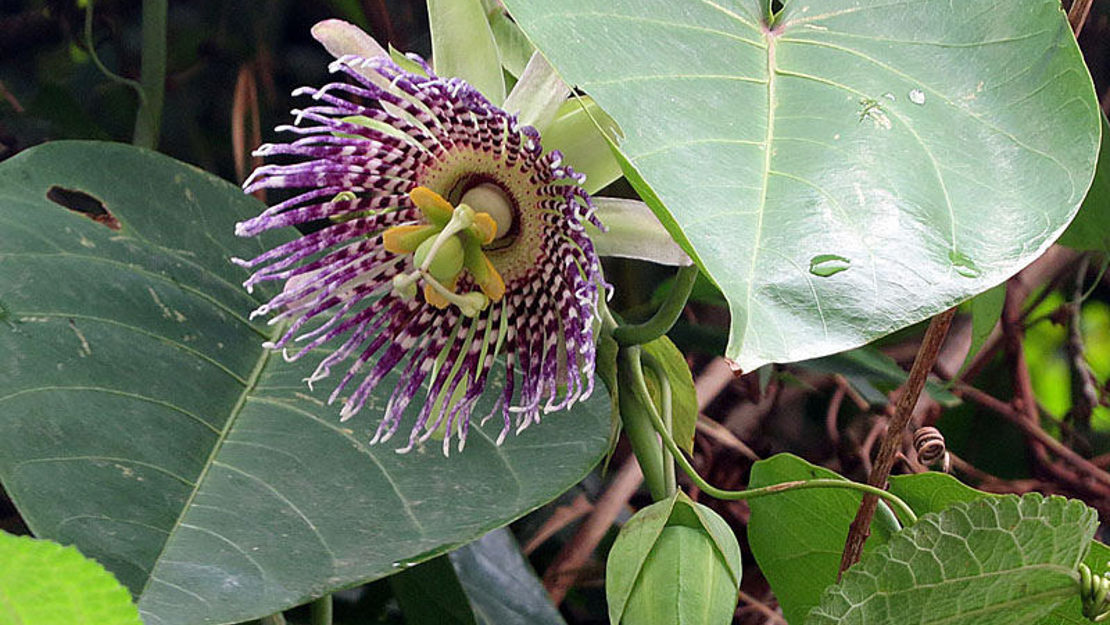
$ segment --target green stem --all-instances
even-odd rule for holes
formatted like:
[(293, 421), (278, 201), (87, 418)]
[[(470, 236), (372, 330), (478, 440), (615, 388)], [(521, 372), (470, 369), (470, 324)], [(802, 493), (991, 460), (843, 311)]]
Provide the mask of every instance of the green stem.
[(319, 598), (312, 603), (310, 607), (310, 621), (311, 625), (332, 625), (333, 619), (333, 601), (331, 593)]
[(644, 386), (641, 359), (641, 350), (637, 345), (620, 349), (618, 356), (619, 411), (624, 428), (644, 475), (645, 481), (655, 501), (664, 500), (668, 495), (663, 459), (663, 448), (660, 444), (652, 419), (659, 420), (652, 407), (650, 397), (639, 391)]
[(137, 115), (133, 141), (134, 145), (156, 150), (159, 138), (163, 105), (166, 67), (166, 28), (168, 9), (168, 0), (142, 0), (142, 48), (141, 85), (144, 96), (141, 100)]
[(681, 452), (673, 438), (669, 436), (662, 420), (657, 414), (650, 413), (652, 424), (660, 435), (665, 446), (675, 458), (683, 470), (700, 490), (713, 497), (724, 500), (749, 500), (791, 490), (801, 490), (817, 488), (837, 488), (854, 490), (879, 497), (892, 506), (905, 527), (917, 523), (917, 517), (911, 508), (900, 498), (885, 490), (865, 484), (848, 480), (827, 478), (786, 482), (763, 487), (737, 491), (724, 490), (713, 486), (703, 479)]
[(85, 12), (84, 39), (89, 55), (94, 64), (103, 75), (114, 82), (127, 86), (137, 92), (140, 108), (146, 98), (142, 87), (137, 81), (126, 78), (113, 72), (105, 66), (96, 51), (93, 35), (94, 13), (94, 0), (88, 0)]
[[(642, 352), (643, 361), (654, 374), (659, 383), (662, 414), (661, 419), (667, 433), (665, 437), (673, 440), (673, 398), (672, 388), (669, 377), (661, 363), (649, 352)], [(664, 477), (668, 497), (672, 496), (677, 490), (677, 483), (675, 471), (675, 465), (672, 452), (665, 447), (663, 454), (663, 463)], [(647, 394), (646, 384), (641, 392)], [(654, 405), (648, 407), (654, 410)]]
[(698, 275), (698, 269), (696, 265), (687, 265), (679, 268), (670, 292), (664, 302), (652, 317), (646, 322), (635, 325), (622, 325), (613, 330), (613, 338), (622, 346), (640, 345), (656, 339), (666, 334), (678, 318), (684, 307)]

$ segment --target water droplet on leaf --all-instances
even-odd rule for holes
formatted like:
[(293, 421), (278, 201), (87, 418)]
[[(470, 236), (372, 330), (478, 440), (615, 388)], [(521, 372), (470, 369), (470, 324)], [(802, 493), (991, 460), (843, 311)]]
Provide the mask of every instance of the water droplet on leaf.
[(926, 94), (922, 90), (918, 89), (914, 89), (909, 92), (908, 96), (911, 102), (918, 105), (924, 105), (926, 100)]
[(810, 262), (809, 272), (820, 277), (828, 277), (849, 269), (851, 263), (850, 259), (839, 255), (831, 254), (821, 254), (813, 257)]
[(954, 250), (949, 253), (949, 258), (956, 272), (965, 277), (972, 278), (977, 278), (981, 275), (981, 271), (969, 257), (958, 251)]

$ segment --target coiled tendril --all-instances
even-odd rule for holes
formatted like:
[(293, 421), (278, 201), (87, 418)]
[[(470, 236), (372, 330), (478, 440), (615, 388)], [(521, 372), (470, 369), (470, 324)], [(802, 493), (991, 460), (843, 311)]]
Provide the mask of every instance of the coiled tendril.
[(1094, 574), (1087, 565), (1081, 563), (1079, 567), (1080, 577), (1080, 590), (1084, 616), (1094, 622), (1099, 623), (1110, 621), (1110, 570), (1100, 575)]

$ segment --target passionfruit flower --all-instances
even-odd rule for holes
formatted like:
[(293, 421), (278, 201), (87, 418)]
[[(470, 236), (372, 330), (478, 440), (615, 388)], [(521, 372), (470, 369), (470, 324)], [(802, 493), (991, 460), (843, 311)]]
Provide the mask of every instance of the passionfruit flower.
[[(296, 190), (294, 195), (237, 226), (239, 236), (253, 236), (270, 229), (324, 222), (324, 227), (237, 264), (255, 271), (243, 285), (248, 289), (265, 282), (283, 282), (282, 292), (253, 312), (283, 326), (280, 337), (265, 345), (293, 361), (327, 345), (330, 349), (307, 380), (309, 386), (345, 368), (328, 401), (342, 400), (341, 420), (357, 414), (391, 371), (401, 368), (371, 444), (393, 437), (409, 405), (420, 395), (424, 399), (403, 452), (441, 432), (444, 454), (455, 436), (462, 450), (475, 406), (498, 367), (505, 375), (491, 417), (500, 416), (503, 425), (496, 442), (539, 421), (543, 413), (567, 409), (594, 390), (595, 340), (599, 302), (605, 286), (597, 251), (586, 229), (605, 231), (583, 176), (556, 150), (544, 145), (537, 129), (520, 118), (548, 122), (571, 93), (537, 54), (505, 104), (522, 101), (527, 111), (507, 112), (461, 78), (441, 77), (419, 56), (392, 57), (367, 35), (346, 23), (330, 20), (314, 27), (314, 34), (337, 58), (328, 69), (346, 79), (293, 92), (311, 99), (310, 106), (294, 111), (295, 124), (277, 127), (296, 136), (290, 143), (261, 145), (254, 154), (285, 161), (258, 167), (243, 185), (248, 193), (263, 189)], [(628, 223), (655, 219), (635, 202), (604, 203), (616, 213), (637, 213)], [(632, 228), (630, 248), (645, 247), (642, 225)], [(668, 256), (682, 264), (686, 257), (670, 243)]]

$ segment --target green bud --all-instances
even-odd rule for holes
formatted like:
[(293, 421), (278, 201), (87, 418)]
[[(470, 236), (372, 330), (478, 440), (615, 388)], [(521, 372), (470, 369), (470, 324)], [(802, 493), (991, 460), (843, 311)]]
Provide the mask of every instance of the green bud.
[(727, 625), (731, 623), (736, 604), (741, 572), (740, 551), (735, 537), (725, 521), (710, 509), (694, 502), (681, 492), (641, 510), (625, 525), (610, 551), (606, 574), (606, 589), (611, 625)]
[[(427, 267), (427, 271), (441, 283), (449, 287), (461, 270), (463, 266), (465, 256), (463, 245), (457, 236), (448, 236), (442, 243)], [(418, 246), (414, 254), (414, 263), (418, 268), (423, 266), (438, 237), (430, 237)]]

